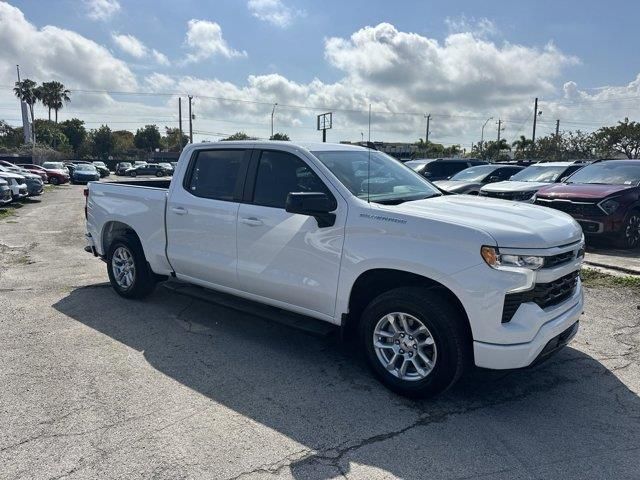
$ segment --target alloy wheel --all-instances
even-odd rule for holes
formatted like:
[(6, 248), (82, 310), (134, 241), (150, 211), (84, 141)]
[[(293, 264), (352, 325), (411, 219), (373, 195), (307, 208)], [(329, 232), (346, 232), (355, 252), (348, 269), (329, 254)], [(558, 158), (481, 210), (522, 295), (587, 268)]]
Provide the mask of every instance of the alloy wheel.
[(422, 321), (410, 314), (401, 312), (395, 312), (384, 315), (377, 323), (373, 335), (373, 343), (375, 352), (379, 361), (387, 371), (401, 380), (410, 381), (418, 381), (427, 377), (435, 367), (437, 359), (437, 348), (432, 334)]
[(129, 249), (123, 246), (119, 246), (114, 252), (112, 258), (111, 265), (115, 280), (119, 287), (125, 290), (129, 289), (133, 286), (135, 279), (136, 271), (134, 259)]

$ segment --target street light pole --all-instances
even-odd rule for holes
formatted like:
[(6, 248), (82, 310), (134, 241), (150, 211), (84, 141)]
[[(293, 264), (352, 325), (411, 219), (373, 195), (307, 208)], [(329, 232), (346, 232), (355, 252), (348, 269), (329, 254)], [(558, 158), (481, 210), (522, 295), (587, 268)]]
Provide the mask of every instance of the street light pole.
[(489, 117), (484, 123), (482, 127), (481, 133), (480, 152), (482, 157), (483, 150), (483, 146), (484, 130), (488, 122), (492, 120), (493, 118), (494, 117)]
[(273, 137), (274, 133), (274, 116), (276, 108), (278, 104), (279, 103), (274, 103), (271, 115), (271, 137)]
[(424, 116), (427, 120), (427, 124), (425, 134), (425, 147), (428, 148), (429, 137), (429, 133), (430, 119), (431, 115), (429, 114), (424, 114)]

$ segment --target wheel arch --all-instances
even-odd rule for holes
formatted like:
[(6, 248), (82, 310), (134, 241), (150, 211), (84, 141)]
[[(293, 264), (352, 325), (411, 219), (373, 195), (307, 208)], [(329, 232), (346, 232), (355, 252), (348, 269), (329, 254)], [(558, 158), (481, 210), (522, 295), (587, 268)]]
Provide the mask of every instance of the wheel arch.
[(372, 299), (387, 291), (400, 287), (418, 286), (435, 290), (452, 304), (461, 315), (466, 333), (471, 342), (472, 335), (469, 317), (462, 303), (456, 294), (449, 288), (440, 282), (426, 276), (410, 272), (388, 268), (372, 268), (361, 273), (356, 279), (351, 288), (348, 303), (348, 313), (343, 316), (342, 323), (343, 335), (351, 335), (358, 325), (362, 312)]
[(134, 236), (142, 246), (141, 241), (135, 230), (129, 225), (123, 222), (115, 220), (113, 220), (106, 223), (103, 227), (101, 237), (102, 252), (105, 257), (113, 240), (119, 236), (128, 235)]

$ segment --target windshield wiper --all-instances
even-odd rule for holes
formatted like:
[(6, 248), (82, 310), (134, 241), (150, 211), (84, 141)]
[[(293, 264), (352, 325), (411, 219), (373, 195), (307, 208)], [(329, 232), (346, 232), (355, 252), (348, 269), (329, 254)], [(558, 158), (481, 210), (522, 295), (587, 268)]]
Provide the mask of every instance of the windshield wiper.
[(377, 200), (374, 202), (384, 205), (398, 205), (406, 202), (413, 201), (422, 200), (442, 196), (442, 194), (438, 193), (423, 196), (403, 197), (389, 199)]

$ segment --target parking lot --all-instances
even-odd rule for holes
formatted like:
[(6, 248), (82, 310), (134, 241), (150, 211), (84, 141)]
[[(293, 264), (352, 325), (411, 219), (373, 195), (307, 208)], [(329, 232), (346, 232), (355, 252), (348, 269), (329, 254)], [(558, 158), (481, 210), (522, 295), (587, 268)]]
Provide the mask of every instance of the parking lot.
[(335, 337), (315, 337), (257, 317), (182, 296), (161, 287), (145, 301), (125, 301), (109, 287), (104, 263), (84, 252), (83, 186), (64, 185), (51, 190), (39, 201), (30, 201), (0, 224), (0, 478), (201, 478), (205, 479), (302, 478), (556, 479), (611, 478), (640, 478), (640, 291), (634, 287), (588, 287), (582, 327), (573, 343), (547, 362), (533, 369), (509, 372), (476, 371), (443, 396), (431, 401), (410, 401), (390, 393), (373, 380), (349, 344), (340, 343)]

